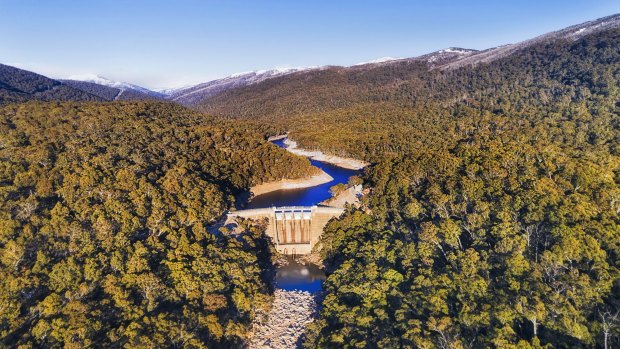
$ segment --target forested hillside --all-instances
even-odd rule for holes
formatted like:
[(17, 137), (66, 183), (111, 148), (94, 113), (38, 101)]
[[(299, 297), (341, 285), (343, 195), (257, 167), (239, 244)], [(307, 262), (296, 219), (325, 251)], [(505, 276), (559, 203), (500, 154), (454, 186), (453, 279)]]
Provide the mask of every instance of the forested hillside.
[(0, 64), (0, 104), (15, 102), (22, 102), (30, 100), (59, 101), (102, 101), (103, 99), (84, 91), (65, 85), (60, 82), (35, 73), (9, 66)]
[(239, 347), (244, 342), (255, 308), (267, 303), (271, 294), (272, 245), (257, 228), (248, 228), (244, 234), (234, 237), (208, 233), (207, 226), (234, 204), (235, 196), (253, 184), (284, 178), (296, 178), (312, 172), (309, 162), (264, 141), (256, 134), (170, 103), (56, 103), (31, 102), (3, 106), (0, 110), (0, 327), (0, 347), (193, 347)]
[(204, 103), (202, 109), (216, 114), (289, 128), (291, 137), (307, 148), (316, 148), (338, 155), (358, 157), (374, 163), (365, 173), (366, 186), (372, 190), (361, 210), (353, 210), (327, 227), (320, 250), (329, 272), (320, 318), (307, 334), (306, 347), (397, 347), (438, 348), (521, 347), (587, 348), (619, 345), (620, 277), (620, 205), (620, 29), (610, 29), (574, 40), (565, 38), (537, 43), (490, 63), (447, 70), (431, 69), (422, 61), (403, 61), (376, 67), (338, 68), (290, 75), (222, 94)]
[(541, 105), (563, 107), (574, 97), (585, 98), (593, 91), (606, 90), (605, 94), (617, 90), (618, 41), (620, 30), (613, 29), (585, 37), (577, 41), (563, 39), (534, 45), (492, 63), (452, 70), (429, 69), (428, 62), (412, 60), (372, 67), (337, 68), (294, 74), (268, 80), (258, 84), (226, 92), (204, 102), (201, 109), (213, 114), (233, 118), (241, 118), (286, 127), (296, 141), (307, 148), (317, 148), (339, 155), (348, 155), (376, 162), (386, 155), (404, 153), (421, 146), (437, 146), (436, 142), (452, 141), (436, 135), (454, 126), (454, 115), (464, 108), (483, 109), (491, 114), (525, 113), (528, 117), (536, 112), (533, 107)]
[[(553, 58), (555, 47), (577, 42), (586, 42), (597, 36), (609, 37), (614, 43), (620, 29), (620, 13), (610, 16), (579, 24), (517, 43), (505, 45), (480, 51), (451, 48), (416, 57), (396, 60), (378, 64), (366, 64), (347, 67), (328, 66), (294, 73), (266, 80), (259, 83), (229, 90), (214, 96), (208, 96), (200, 101), (194, 101), (191, 106), (217, 115), (236, 118), (275, 120), (286, 119), (295, 119), (317, 113), (333, 112), (358, 106), (362, 103), (373, 103), (388, 102), (395, 106), (409, 106), (413, 103), (454, 102), (467, 96), (467, 92), (482, 93), (495, 90), (495, 82), (484, 75), (475, 75), (480, 71), (468, 69), (474, 66), (482, 67), (493, 66), (500, 61), (506, 63), (544, 47), (542, 54)], [(477, 86), (469, 86), (463, 76), (454, 77), (453, 73), (459, 75), (464, 72), (471, 72)], [(504, 66), (512, 71), (527, 75), (530, 67), (524, 66), (510, 67)], [(508, 76), (504, 75), (498, 83), (505, 84)], [(545, 70), (545, 66), (537, 66), (538, 71)], [(556, 65), (553, 73), (561, 73)], [(511, 82), (519, 84), (518, 79)], [(536, 64), (545, 63), (539, 60)], [(528, 85), (533, 81), (525, 81)]]
[[(326, 228), (320, 251), (330, 272), (320, 319), (307, 334), (306, 347), (333, 347), (502, 348), (581, 348), (618, 346), (620, 299), (620, 153), (620, 31), (613, 30), (572, 41), (564, 40), (535, 46), (490, 64), (444, 72), (434, 72), (422, 82), (403, 83), (381, 102), (314, 114), (303, 122), (323, 125), (321, 131), (310, 131), (297, 122), (294, 137), (319, 147), (368, 158), (376, 163), (365, 173), (366, 185), (372, 189), (363, 210), (352, 210)], [(352, 126), (341, 133), (328, 131), (343, 129), (346, 123)], [(366, 138), (360, 130), (371, 131)]]

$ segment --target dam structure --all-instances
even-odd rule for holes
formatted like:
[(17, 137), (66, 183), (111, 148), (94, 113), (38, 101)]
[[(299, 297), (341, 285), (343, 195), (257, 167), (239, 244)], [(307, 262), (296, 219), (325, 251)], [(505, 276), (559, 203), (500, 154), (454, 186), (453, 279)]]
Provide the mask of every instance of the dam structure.
[(228, 221), (238, 217), (256, 220), (268, 220), (266, 234), (272, 238), (279, 253), (287, 255), (297, 255), (308, 254), (319, 240), (325, 226), (330, 219), (340, 216), (345, 210), (337, 207), (316, 206), (294, 206), (261, 208), (233, 211), (228, 214)]

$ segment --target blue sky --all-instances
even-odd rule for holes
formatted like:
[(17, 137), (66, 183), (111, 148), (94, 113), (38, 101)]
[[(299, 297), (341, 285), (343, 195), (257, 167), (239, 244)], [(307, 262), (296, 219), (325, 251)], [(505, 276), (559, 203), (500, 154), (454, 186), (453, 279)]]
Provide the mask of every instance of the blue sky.
[(616, 0), (456, 1), (400, 1), (396, 0), (314, 1), (275, 0), (257, 1), (221, 0), (217, 1), (177, 0), (0, 0), (0, 63), (18, 66), (57, 78), (78, 74), (93, 73), (117, 80), (132, 82), (152, 88), (163, 88), (201, 82), (239, 72), (277, 67), (296, 67), (326, 65), (349, 65), (382, 57), (410, 57), (452, 46), (481, 49), (519, 41), (550, 31), (620, 12), (620, 1)]

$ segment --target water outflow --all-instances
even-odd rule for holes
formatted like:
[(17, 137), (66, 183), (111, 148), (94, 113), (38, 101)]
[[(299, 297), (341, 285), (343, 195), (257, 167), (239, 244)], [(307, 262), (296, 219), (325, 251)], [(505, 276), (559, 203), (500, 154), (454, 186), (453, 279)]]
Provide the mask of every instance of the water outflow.
[(278, 268), (276, 276), (276, 284), (278, 288), (285, 290), (299, 290), (314, 293), (321, 290), (322, 284), (326, 277), (325, 273), (317, 266), (311, 263), (303, 264), (298, 261), (294, 256), (287, 256), (287, 264)]
[[(323, 162), (316, 161), (311, 159), (311, 164), (316, 167), (320, 168), (334, 178), (333, 181), (316, 186), (307, 188), (279, 190), (256, 196), (249, 202), (246, 208), (262, 208), (274, 206), (309, 206), (316, 205), (325, 200), (329, 199), (331, 196), (329, 189), (333, 186), (340, 183), (347, 184), (349, 177), (360, 174), (360, 170), (353, 170), (347, 169)], [(285, 148), (284, 139), (271, 142), (280, 147)]]

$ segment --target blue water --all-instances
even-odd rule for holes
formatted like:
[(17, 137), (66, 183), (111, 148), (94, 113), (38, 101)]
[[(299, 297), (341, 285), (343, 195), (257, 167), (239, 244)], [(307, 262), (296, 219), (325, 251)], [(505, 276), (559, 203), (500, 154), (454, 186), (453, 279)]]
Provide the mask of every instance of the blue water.
[(287, 260), (288, 264), (278, 268), (276, 276), (276, 284), (278, 288), (286, 290), (299, 290), (314, 293), (322, 289), (322, 283), (326, 277), (325, 273), (318, 266), (311, 264), (303, 264), (298, 261), (292, 256), (287, 256)]
[[(315, 205), (331, 197), (331, 193), (329, 191), (330, 187), (340, 183), (346, 184), (351, 176), (360, 174), (360, 171), (347, 169), (330, 164), (313, 160), (310, 160), (312, 165), (320, 168), (334, 178), (333, 181), (320, 185), (308, 188), (280, 190), (275, 191), (256, 196), (248, 203), (247, 208), (261, 208), (275, 206), (310, 206)], [(284, 139), (272, 142), (276, 145), (285, 148)]]

